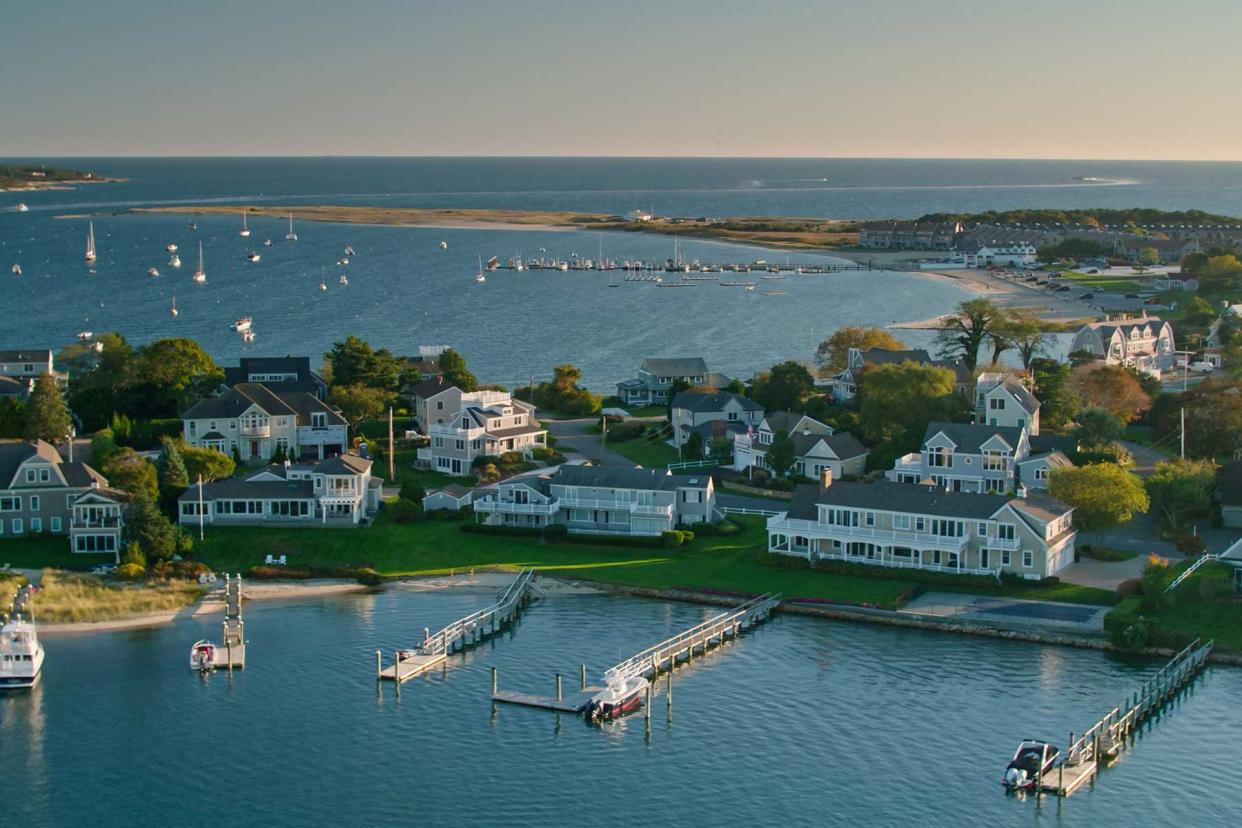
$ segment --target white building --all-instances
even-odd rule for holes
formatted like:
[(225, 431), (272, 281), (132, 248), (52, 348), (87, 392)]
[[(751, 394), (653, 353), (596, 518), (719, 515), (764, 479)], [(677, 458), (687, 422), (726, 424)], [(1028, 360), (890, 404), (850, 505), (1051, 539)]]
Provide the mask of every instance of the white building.
[(343, 453), (348, 445), (348, 424), (340, 414), (309, 392), (274, 392), (259, 383), (239, 383), (218, 397), (201, 400), (182, 413), (183, 435), (188, 444), (198, 447), (211, 448), (226, 454), (236, 451), (243, 462), (269, 461), (280, 449), (287, 458), (322, 459)]
[[(449, 475), (462, 476), (470, 473), (475, 460), (481, 457), (495, 457), (515, 451), (529, 458), (534, 449), (546, 447), (546, 431), (534, 417), (534, 405), (514, 399), (506, 392), (474, 392), (485, 395), (486, 402), (474, 402), (474, 395), (462, 395), (461, 409), (427, 427), (430, 445), (417, 450), (418, 464)], [(433, 396), (427, 401), (434, 406), (438, 398)], [(439, 411), (431, 409), (432, 415), (441, 419)], [(449, 402), (457, 398), (449, 391)]]
[(1089, 323), (1078, 331), (1070, 347), (1070, 353), (1088, 351), (1109, 365), (1124, 365), (1150, 374), (1158, 378), (1175, 367), (1176, 359), (1173, 328), (1169, 323), (1153, 315), (1132, 319)]
[(1029, 436), (1038, 436), (1040, 403), (1018, 378), (1012, 374), (992, 373), (982, 373), (977, 377), (975, 391), (976, 401), (975, 422), (981, 424), (1025, 428)]

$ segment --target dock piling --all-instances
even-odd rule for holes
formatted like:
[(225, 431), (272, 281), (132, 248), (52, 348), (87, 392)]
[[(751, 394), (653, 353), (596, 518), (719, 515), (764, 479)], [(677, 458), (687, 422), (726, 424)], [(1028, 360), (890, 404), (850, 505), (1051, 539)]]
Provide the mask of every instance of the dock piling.
[(562, 685), (562, 676), (559, 672), (556, 675), (556, 700), (559, 702), (563, 700)]
[(585, 691), (587, 686), (586, 671), (586, 665), (581, 663), (580, 668), (580, 690)]
[(492, 666), (491, 671), (491, 692), (493, 697), (496, 695), (498, 687), (498, 668)]

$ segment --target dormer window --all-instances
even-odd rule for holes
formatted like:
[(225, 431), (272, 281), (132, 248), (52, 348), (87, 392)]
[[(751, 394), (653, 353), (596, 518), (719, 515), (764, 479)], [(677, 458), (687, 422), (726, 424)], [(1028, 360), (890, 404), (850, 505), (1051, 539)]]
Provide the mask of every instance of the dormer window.
[(315, 428), (325, 428), (327, 424), (326, 412), (311, 412), (311, 425)]

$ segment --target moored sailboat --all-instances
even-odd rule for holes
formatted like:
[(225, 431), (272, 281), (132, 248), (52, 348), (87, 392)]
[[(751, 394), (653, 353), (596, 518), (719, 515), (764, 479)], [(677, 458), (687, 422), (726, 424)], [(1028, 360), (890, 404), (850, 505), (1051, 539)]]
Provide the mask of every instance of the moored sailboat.
[(206, 276), (203, 263), (203, 250), (201, 240), (199, 243), (199, 252), (197, 269), (192, 277), (194, 282), (199, 283), (206, 283)]
[(291, 241), (296, 241), (298, 237), (293, 228), (293, 214), (289, 213), (288, 219), (289, 223), (289, 229), (286, 235), (286, 240)]
[(90, 262), (95, 261), (97, 257), (96, 250), (95, 239), (93, 231), (93, 222), (88, 223), (88, 234), (85, 255), (85, 261)]
[(250, 237), (250, 231), (247, 225), (246, 211), (242, 211), (242, 216), (243, 220), (241, 229), (239, 231), (239, 236), (244, 237)]

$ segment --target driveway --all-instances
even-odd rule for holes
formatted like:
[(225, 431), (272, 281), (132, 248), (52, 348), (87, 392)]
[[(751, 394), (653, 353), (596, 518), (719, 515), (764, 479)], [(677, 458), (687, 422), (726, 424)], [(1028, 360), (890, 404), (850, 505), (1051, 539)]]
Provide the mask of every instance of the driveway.
[(1061, 581), (1082, 586), (1113, 590), (1122, 582), (1129, 579), (1141, 577), (1143, 568), (1146, 562), (1146, 555), (1138, 554), (1128, 560), (1109, 562), (1084, 557), (1061, 570), (1057, 575)]
[(634, 463), (627, 458), (601, 444), (601, 435), (591, 430), (597, 421), (593, 418), (584, 418), (569, 420), (548, 420), (544, 422), (548, 430), (557, 440), (557, 448), (569, 458), (572, 455), (608, 466), (617, 466), (634, 467)]
[(1132, 455), (1134, 461), (1131, 470), (1141, 478), (1149, 477), (1153, 473), (1155, 464), (1171, 458), (1159, 450), (1130, 441), (1121, 441), (1121, 445)]

